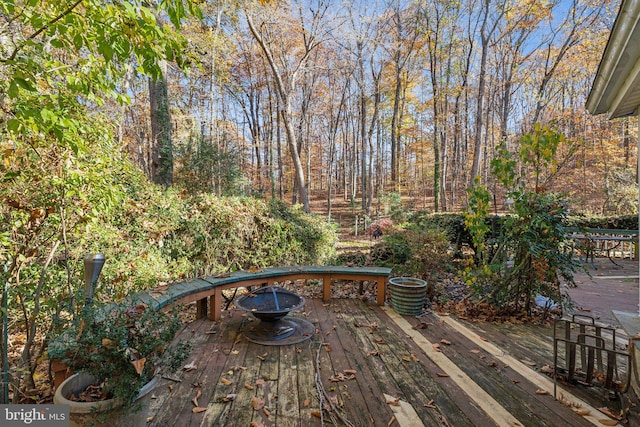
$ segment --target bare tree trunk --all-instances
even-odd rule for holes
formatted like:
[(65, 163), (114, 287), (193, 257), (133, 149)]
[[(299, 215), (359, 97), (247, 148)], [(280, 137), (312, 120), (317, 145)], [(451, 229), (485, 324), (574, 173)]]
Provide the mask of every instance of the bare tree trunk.
[[(291, 90), (287, 90), (281, 74), (278, 67), (275, 62), (271, 50), (257, 30), (250, 16), (246, 13), (246, 18), (251, 32), (265, 55), (270, 66), (276, 84), (276, 88), (282, 105), (281, 116), (285, 130), (287, 142), (294, 166), (296, 180), (298, 188), (298, 193), (305, 212), (310, 212), (310, 205), (307, 190), (304, 171), (297, 144), (296, 135), (292, 120)], [(291, 77), (290, 87), (295, 87), (295, 75)], [(301, 63), (305, 63), (309, 52), (307, 52)]]
[(401, 73), (401, 68), (397, 65), (395, 70), (396, 72), (395, 76), (396, 80), (391, 124), (391, 156), (390, 163), (391, 173), (391, 180), (397, 191), (398, 187), (399, 150), (399, 119), (400, 99), (402, 86)]
[(474, 134), (474, 142), (473, 161), (471, 173), (471, 185), (480, 172), (480, 168), (481, 156), (483, 151), (482, 142), (483, 112), (486, 81), (486, 75), (488, 48), (488, 42), (489, 38), (486, 32), (486, 28), (489, 12), (490, 0), (484, 0), (484, 14), (480, 33), (481, 37), (481, 57), (478, 78), (478, 91), (476, 99), (476, 108)]
[(160, 65), (163, 75), (156, 80), (149, 78), (150, 121), (151, 123), (151, 180), (156, 183), (168, 187), (172, 185), (173, 181), (173, 157), (171, 135), (171, 124), (169, 106), (168, 91), (166, 78), (167, 66), (166, 61), (162, 61)]

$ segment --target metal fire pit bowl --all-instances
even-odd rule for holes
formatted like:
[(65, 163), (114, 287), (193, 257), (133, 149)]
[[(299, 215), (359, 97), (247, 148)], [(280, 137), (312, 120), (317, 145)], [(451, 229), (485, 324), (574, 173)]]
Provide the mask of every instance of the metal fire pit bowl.
[(240, 309), (250, 312), (257, 318), (266, 322), (274, 322), (280, 320), (291, 312), (296, 310), (304, 306), (306, 302), (305, 298), (293, 292), (277, 286), (267, 286), (258, 289), (238, 299), (235, 304)]
[(263, 345), (285, 345), (297, 343), (310, 338), (315, 328), (311, 323), (304, 319), (292, 317), (285, 319), (288, 314), (304, 306), (306, 302), (305, 298), (293, 292), (277, 286), (265, 286), (237, 299), (235, 306), (251, 313), (261, 322), (248, 328), (243, 333), (248, 340)]

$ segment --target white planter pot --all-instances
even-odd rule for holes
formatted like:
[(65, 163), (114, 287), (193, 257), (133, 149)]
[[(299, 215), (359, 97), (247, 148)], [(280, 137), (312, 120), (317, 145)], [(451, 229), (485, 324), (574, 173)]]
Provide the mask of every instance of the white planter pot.
[(96, 380), (89, 374), (81, 373), (73, 375), (67, 379), (56, 389), (53, 400), (54, 404), (64, 404), (69, 406), (70, 427), (83, 427), (87, 426), (100, 427), (124, 426), (129, 427), (145, 426), (151, 397), (151, 392), (159, 380), (159, 377), (155, 377), (141, 389), (135, 400), (135, 404), (140, 404), (140, 410), (133, 412), (126, 412), (123, 417), (124, 401), (113, 399), (95, 402), (76, 402), (67, 398), (72, 394), (76, 395), (83, 391)]

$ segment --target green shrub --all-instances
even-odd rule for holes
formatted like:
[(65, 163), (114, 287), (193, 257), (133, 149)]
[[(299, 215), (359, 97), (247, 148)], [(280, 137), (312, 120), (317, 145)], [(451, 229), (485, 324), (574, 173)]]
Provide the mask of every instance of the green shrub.
[(617, 229), (638, 230), (638, 215), (607, 216), (597, 216), (575, 215), (570, 215), (568, 218), (568, 222), (571, 226), (576, 227), (612, 229)]
[[(565, 250), (567, 219), (567, 205), (562, 195), (546, 193), (546, 189), (558, 166), (557, 151), (566, 141), (562, 135), (553, 129), (535, 124), (533, 133), (521, 136), (517, 153), (513, 155), (502, 145), (491, 164), (492, 174), (507, 190), (508, 196), (514, 200), (513, 213), (503, 219), (498, 235), (489, 240), (480, 238), (487, 235), (489, 230), (483, 222), (487, 217), (489, 192), (477, 183), (470, 192), (470, 203), (466, 213), (467, 224), (471, 231), (480, 254), (476, 258), (477, 264), (466, 270), (466, 280), (480, 300), (487, 300), (498, 310), (504, 312), (517, 312), (524, 310), (531, 315), (535, 297), (540, 295), (561, 304), (564, 298), (560, 290), (560, 277), (571, 284), (578, 264), (572, 259), (570, 251)], [(516, 154), (521, 164), (522, 168), (518, 168)], [(517, 171), (524, 171), (524, 175), (518, 176)], [(568, 152), (574, 150), (570, 145)]]
[(449, 253), (449, 238), (445, 232), (436, 228), (423, 228), (414, 224), (409, 224), (406, 228), (384, 235), (382, 241), (373, 246), (370, 257), (375, 265), (384, 266), (392, 268), (395, 274), (416, 277), (432, 282), (448, 269), (451, 257)]
[(560, 304), (565, 298), (560, 289), (560, 277), (568, 284), (574, 283), (573, 276), (579, 265), (564, 248), (567, 209), (563, 199), (558, 195), (527, 192), (519, 193), (515, 192), (514, 215), (506, 216), (500, 234), (493, 244), (490, 258), (466, 276), (476, 297), (489, 301), (498, 311), (518, 312), (523, 310), (531, 315), (535, 296), (542, 295)]

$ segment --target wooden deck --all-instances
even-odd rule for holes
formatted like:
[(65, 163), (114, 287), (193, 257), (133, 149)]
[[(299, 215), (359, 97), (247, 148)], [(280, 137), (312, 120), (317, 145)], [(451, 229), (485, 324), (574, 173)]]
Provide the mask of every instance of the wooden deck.
[[(150, 426), (312, 426), (329, 425), (379, 426), (594, 426), (607, 417), (596, 409), (608, 403), (600, 401), (577, 402), (589, 394), (574, 398), (570, 389), (563, 396), (591, 414), (580, 416), (565, 403), (553, 399), (553, 380), (538, 371), (541, 366), (552, 363), (551, 328), (514, 326), (509, 327), (487, 324), (466, 324), (452, 318), (428, 314), (420, 318), (399, 316), (390, 309), (355, 299), (333, 299), (329, 305), (318, 299), (308, 299), (303, 312), (291, 315), (301, 316), (313, 323), (317, 329), (310, 339), (298, 344), (283, 346), (264, 346), (252, 343), (243, 338), (242, 331), (254, 322), (250, 315), (234, 309), (227, 311), (221, 320), (199, 319), (185, 327), (178, 339), (188, 339), (194, 344), (189, 362), (193, 362), (194, 369), (177, 374), (180, 382), (165, 379), (155, 391)], [(320, 394), (334, 410), (324, 412), (320, 419)], [(633, 406), (629, 425), (640, 425), (637, 410)], [(618, 408), (617, 402), (608, 402), (610, 409)]]

